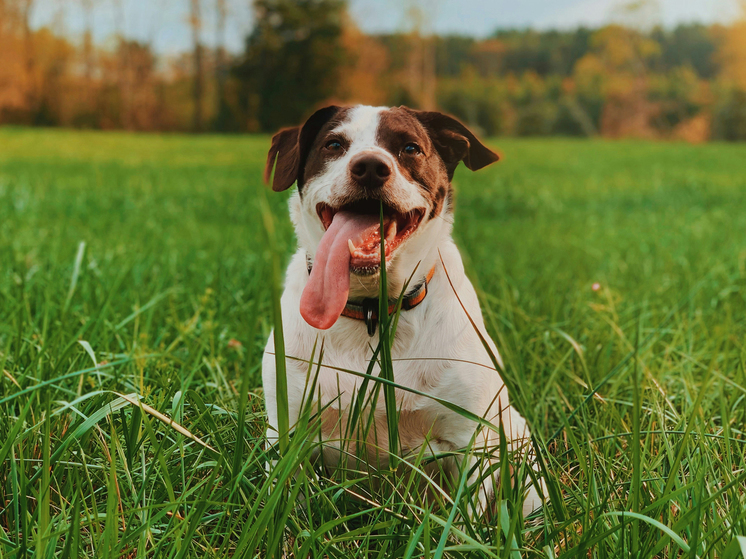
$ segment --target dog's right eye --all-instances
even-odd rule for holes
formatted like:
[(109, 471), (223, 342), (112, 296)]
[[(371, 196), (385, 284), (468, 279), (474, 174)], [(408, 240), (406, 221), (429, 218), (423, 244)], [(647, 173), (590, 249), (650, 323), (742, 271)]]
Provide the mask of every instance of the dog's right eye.
[(336, 140), (330, 140), (330, 141), (326, 143), (325, 148), (330, 151), (336, 152), (341, 150), (344, 148), (343, 147), (340, 141)]

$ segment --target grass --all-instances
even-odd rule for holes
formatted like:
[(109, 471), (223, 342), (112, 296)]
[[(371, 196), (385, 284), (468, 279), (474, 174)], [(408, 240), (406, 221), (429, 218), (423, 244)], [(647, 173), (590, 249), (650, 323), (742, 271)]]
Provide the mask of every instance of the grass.
[[(422, 476), (414, 470), (326, 475), (312, 464), (314, 413), (309, 408), (281, 456), (264, 452), (260, 354), (273, 326), (274, 259), (285, 262), (294, 245), (283, 195), (266, 194), (260, 179), (268, 138), (152, 136), (0, 128), (0, 557), (307, 557), (738, 557), (736, 536), (746, 536), (746, 174), (746, 146), (557, 140), (497, 140), (505, 162), (477, 174), (458, 171), (456, 238), (481, 299), (488, 328), (502, 353), (512, 400), (530, 421), (544, 465), (552, 502), (528, 522), (521, 520), (515, 488), (501, 486), (495, 515), (474, 519), (465, 514), (471, 497), (464, 472), (449, 495), (421, 500)], [(275, 230), (268, 240), (265, 219), (271, 214)]]

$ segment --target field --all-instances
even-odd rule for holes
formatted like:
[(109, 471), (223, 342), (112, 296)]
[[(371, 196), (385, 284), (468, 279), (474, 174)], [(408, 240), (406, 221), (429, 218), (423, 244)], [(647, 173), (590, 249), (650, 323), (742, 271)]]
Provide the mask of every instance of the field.
[[(481, 519), (467, 516), (468, 491), (424, 502), (411, 486), (416, 473), (381, 472), (372, 486), (350, 474), (332, 480), (310, 467), (304, 431), (295, 434), (283, 458), (267, 469), (259, 366), (262, 347), (272, 327), (273, 256), (285, 263), (294, 243), (283, 195), (267, 192), (260, 179), (267, 137), (189, 137), (0, 128), (0, 557), (280, 557), (450, 557), (737, 557), (733, 537), (746, 534), (746, 145), (496, 139), (505, 161), (480, 173), (458, 170), (455, 235), (480, 296), (488, 327), (503, 355), (512, 400), (528, 419), (538, 440), (552, 498), (543, 510), (524, 522), (511, 487), (502, 487), (495, 516)], [(267, 216), (274, 216), (274, 235), (264, 227)], [(304, 474), (288, 482), (301, 464)]]

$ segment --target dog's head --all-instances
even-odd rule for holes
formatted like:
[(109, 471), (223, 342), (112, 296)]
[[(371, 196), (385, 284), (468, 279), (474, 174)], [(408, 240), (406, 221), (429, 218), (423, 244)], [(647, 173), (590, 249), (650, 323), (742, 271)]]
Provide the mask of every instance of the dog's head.
[(297, 182), (297, 195), (291, 199), (291, 214), (299, 241), (314, 265), (301, 302), (301, 315), (315, 328), (327, 329), (335, 323), (349, 297), (376, 297), (380, 262), (380, 208), (383, 203), (385, 251), (390, 294), (397, 295), (418, 264), (418, 274), (425, 275), (434, 262), (439, 241), (450, 232), (450, 219), (443, 219), (451, 210), (451, 180), (458, 163), (463, 161), (470, 170), (477, 170), (497, 160), (498, 156), (479, 141), (474, 134), (454, 118), (436, 112), (416, 111), (404, 107), (394, 108), (359, 106), (346, 108), (331, 106), (317, 111), (301, 126), (280, 131), (272, 138), (264, 180), (271, 180), (274, 191), (284, 191)]

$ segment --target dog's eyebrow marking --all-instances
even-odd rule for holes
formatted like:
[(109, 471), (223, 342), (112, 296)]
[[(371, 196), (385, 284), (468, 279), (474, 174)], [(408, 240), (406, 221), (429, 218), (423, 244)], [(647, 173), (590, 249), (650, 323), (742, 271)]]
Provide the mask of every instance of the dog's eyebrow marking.
[(343, 135), (352, 140), (350, 148), (360, 149), (377, 146), (377, 131), (380, 119), (380, 114), (389, 108), (382, 107), (358, 106), (352, 109), (348, 118), (339, 126), (333, 129), (332, 133)]

